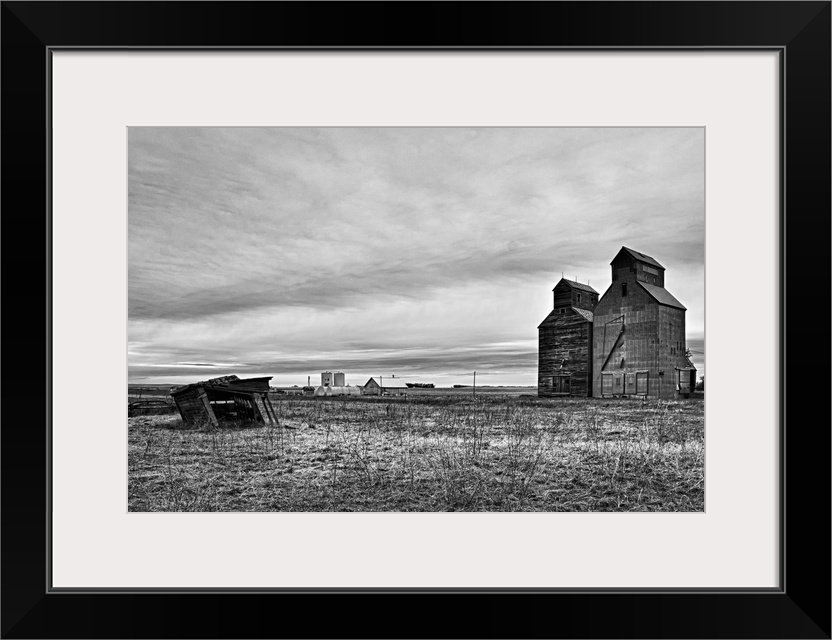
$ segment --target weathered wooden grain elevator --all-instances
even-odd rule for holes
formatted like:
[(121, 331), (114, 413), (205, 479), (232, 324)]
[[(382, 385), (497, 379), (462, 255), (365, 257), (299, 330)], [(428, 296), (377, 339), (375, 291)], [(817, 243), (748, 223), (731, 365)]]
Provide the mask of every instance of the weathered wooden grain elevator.
[(553, 289), (554, 301), (553, 310), (539, 326), (538, 395), (546, 397), (557, 396), (591, 396), (593, 387), (592, 355), (593, 343), (593, 309), (598, 299), (598, 293), (591, 286), (562, 278)]
[(686, 355), (685, 320), (686, 309), (665, 287), (665, 268), (652, 257), (623, 246), (611, 263), (612, 283), (594, 308), (592, 363), (593, 397), (643, 396), (669, 399), (690, 394), (695, 382), (695, 369)]

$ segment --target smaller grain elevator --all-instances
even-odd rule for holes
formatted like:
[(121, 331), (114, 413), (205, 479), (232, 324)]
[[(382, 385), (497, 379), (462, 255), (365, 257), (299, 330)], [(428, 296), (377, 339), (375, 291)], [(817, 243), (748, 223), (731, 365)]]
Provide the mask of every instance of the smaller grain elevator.
[(598, 293), (591, 286), (562, 278), (553, 289), (553, 310), (539, 326), (538, 395), (542, 397), (563, 396), (587, 397), (592, 395), (593, 309), (598, 299)]

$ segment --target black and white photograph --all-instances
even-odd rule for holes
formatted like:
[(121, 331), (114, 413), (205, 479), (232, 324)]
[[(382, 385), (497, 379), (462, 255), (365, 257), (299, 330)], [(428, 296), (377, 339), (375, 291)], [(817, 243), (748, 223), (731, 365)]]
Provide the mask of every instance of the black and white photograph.
[(132, 127), (128, 128), (128, 511), (137, 512), (705, 512), (705, 131), (703, 127), (584, 128), (528, 127)]
[[(321, 595), (329, 606), (317, 637), (389, 636), (389, 622), (356, 615), (355, 599), (411, 604), (411, 598), (483, 598), (503, 605), (499, 613), (442, 625), (449, 636), (613, 638), (829, 638), (829, 429), (816, 429), (818, 404), (804, 381), (828, 339), (807, 327), (804, 299), (828, 305), (830, 249), (830, 1), (721, 3), (522, 3), (388, 5), (284, 3), (35, 3), (3, 2), (5, 168), (5, 387), (2, 638), (309, 636), (307, 619), (279, 620), (271, 605)], [(436, 636), (436, 616), (409, 617), (409, 636)], [(570, 615), (528, 609), (542, 598)]]

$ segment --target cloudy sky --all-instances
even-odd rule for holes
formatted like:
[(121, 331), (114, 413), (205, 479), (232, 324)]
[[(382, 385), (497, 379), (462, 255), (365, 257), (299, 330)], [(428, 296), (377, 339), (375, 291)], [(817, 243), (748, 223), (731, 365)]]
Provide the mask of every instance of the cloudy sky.
[[(537, 327), (552, 308), (551, 290), (563, 274), (604, 292), (610, 283), (610, 262), (623, 244), (652, 256), (666, 267), (666, 286), (687, 308), (688, 347), (704, 352), (704, 129), (413, 128), (129, 128), (129, 378), (132, 383), (181, 383), (234, 373), (241, 376), (271, 375), (273, 386), (314, 383), (324, 370), (345, 371), (347, 384), (362, 384), (371, 376), (395, 376), (442, 385), (469, 384), (476, 369), (478, 385), (536, 385)], [(694, 354), (700, 376), (704, 371), (704, 355)]]

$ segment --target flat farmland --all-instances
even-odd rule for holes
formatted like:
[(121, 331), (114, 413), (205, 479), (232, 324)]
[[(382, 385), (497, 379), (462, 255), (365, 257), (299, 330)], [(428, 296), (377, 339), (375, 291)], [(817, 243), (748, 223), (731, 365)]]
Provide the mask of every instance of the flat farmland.
[(145, 398), (156, 397), (163, 398), (169, 395), (169, 391), (173, 385), (128, 385), (128, 398), (135, 398), (141, 397)]
[(158, 511), (399, 511), (568, 511), (704, 511), (704, 403), (700, 398), (681, 401), (577, 399), (540, 399), (511, 390), (473, 395), (470, 388), (454, 390), (416, 390), (405, 398), (312, 398), (289, 396), (271, 398), (281, 426), (233, 424), (214, 429), (184, 426), (177, 414), (128, 418), (129, 453), (128, 506), (131, 512)]
[(520, 386), (516, 387), (498, 386), (477, 386), (475, 390), (470, 386), (456, 388), (452, 387), (431, 388), (408, 388), (403, 391), (407, 396), (422, 397), (431, 397), (435, 398), (448, 396), (455, 397), (460, 397), (476, 395), (485, 396), (514, 396), (527, 395), (536, 396), (537, 391), (536, 387), (526, 387)]

